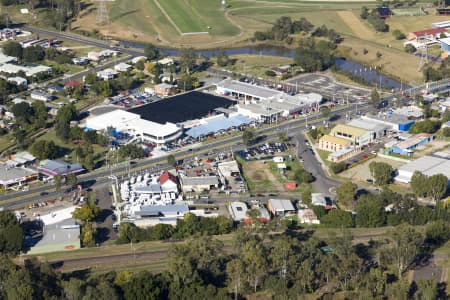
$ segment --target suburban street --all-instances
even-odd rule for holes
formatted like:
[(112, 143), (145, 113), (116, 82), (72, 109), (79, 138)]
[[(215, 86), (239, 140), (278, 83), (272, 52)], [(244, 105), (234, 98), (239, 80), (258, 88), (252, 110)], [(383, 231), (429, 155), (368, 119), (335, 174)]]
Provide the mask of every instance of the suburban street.
[[(78, 176), (78, 181), (88, 183), (90, 189), (94, 189), (98, 185), (112, 181), (108, 177), (111, 175), (121, 176), (128, 172), (132, 173), (138, 170), (154, 168), (159, 169), (168, 168), (166, 155), (158, 158), (136, 160), (130, 166), (126, 163), (121, 163), (111, 168), (103, 167), (95, 171)], [(0, 195), (0, 206), (7, 208), (12, 208), (25, 206), (26, 204), (54, 199), (61, 195), (54, 190), (54, 185), (50, 183), (45, 185), (36, 187), (32, 187), (27, 191), (23, 191)], [(227, 138), (205, 144), (194, 145), (171, 153), (175, 156), (177, 160), (193, 156), (189, 148), (194, 148), (197, 155), (216, 149), (218, 151), (228, 151), (232, 146), (234, 151), (243, 148), (241, 135)], [(290, 135), (294, 135), (305, 130), (305, 121), (303, 118), (289, 121), (273, 126), (267, 128), (263, 128), (256, 131), (257, 135), (263, 137), (265, 136), (265, 140), (277, 139), (279, 131), (289, 131)], [(319, 163), (314, 163), (312, 159), (308, 159), (306, 168), (316, 176), (316, 180), (321, 180), (320, 178), (325, 175)], [(345, 114), (354, 109), (352, 105), (333, 111), (332, 116)], [(313, 124), (321, 121), (321, 115), (318, 114), (308, 117), (308, 124)], [(367, 109), (369, 105), (365, 104), (360, 106), (361, 109)], [(333, 181), (329, 181), (327, 186), (331, 185)], [(315, 170), (320, 168), (322, 172)], [(48, 193), (43, 195), (40, 193)]]

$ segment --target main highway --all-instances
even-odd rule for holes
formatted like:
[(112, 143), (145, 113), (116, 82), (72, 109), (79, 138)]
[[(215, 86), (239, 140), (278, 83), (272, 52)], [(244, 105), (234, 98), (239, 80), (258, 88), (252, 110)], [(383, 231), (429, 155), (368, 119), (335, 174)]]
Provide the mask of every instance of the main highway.
[[(110, 167), (103, 167), (97, 170), (78, 176), (78, 182), (93, 182), (92, 188), (98, 185), (111, 181), (110, 175), (114, 175), (118, 176), (134, 172), (145, 169), (156, 168), (161, 169), (168, 168), (167, 161), (167, 155), (155, 158), (147, 158), (133, 161), (132, 164), (123, 163)], [(44, 201), (57, 198), (64, 191), (56, 192), (53, 183), (48, 183), (41, 186), (33, 186), (27, 191), (21, 191), (0, 195), (0, 206), (6, 208), (13, 208), (22, 207), (31, 203)], [(213, 149), (220, 152), (226, 152), (230, 150), (236, 151), (244, 148), (241, 135), (230, 137), (207, 143), (200, 143), (191, 145), (187, 148), (173, 151), (168, 154), (173, 154), (177, 160), (182, 159), (190, 158), (209, 152)], [(256, 132), (257, 136), (265, 138), (265, 141), (276, 139), (280, 131), (285, 131), (294, 136), (305, 130), (306, 126), (305, 118), (286, 121), (273, 126), (258, 129)], [(338, 115), (344, 115), (354, 110), (353, 105), (339, 108), (332, 112), (331, 117)], [(320, 114), (308, 116), (308, 125), (324, 122)], [(316, 170), (321, 168), (320, 164), (316, 164), (307, 167), (317, 176), (325, 175)], [(369, 109), (369, 104), (359, 104), (358, 109), (362, 111)]]

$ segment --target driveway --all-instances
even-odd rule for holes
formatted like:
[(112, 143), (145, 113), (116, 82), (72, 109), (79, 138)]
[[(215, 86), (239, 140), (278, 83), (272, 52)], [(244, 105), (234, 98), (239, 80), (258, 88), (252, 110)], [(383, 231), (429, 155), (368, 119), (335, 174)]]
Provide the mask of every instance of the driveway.
[(94, 189), (96, 197), (96, 200), (98, 200), (98, 205), (102, 210), (99, 219), (97, 223), (97, 242), (101, 244), (108, 240), (116, 239), (117, 235), (113, 228), (113, 223), (115, 222), (113, 219), (113, 210), (111, 209), (112, 201), (112, 196), (109, 190), (110, 183), (107, 182), (100, 185)]

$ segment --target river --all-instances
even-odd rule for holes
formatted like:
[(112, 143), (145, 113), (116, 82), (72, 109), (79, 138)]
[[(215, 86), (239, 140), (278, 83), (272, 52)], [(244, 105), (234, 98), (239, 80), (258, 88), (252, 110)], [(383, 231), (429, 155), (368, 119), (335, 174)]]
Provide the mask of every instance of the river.
[[(398, 81), (378, 72), (375, 67), (368, 67), (354, 61), (343, 59), (345, 58), (337, 58), (334, 65), (339, 69), (352, 75), (364, 81), (370, 85), (376, 86), (387, 89), (397, 89), (408, 88), (408, 86)], [(228, 55), (243, 55), (247, 54), (254, 55), (266, 55), (268, 56), (295, 57), (295, 49), (291, 49), (279, 46), (263, 45), (259, 45), (255, 46), (251, 46), (234, 48), (222, 49), (196, 50), (197, 55), (210, 58), (216, 56), (220, 51), (224, 51)], [(180, 52), (180, 49), (163, 48), (158, 49), (167, 56), (179, 56)], [(120, 42), (124, 47), (128, 47), (141, 49), (145, 47), (145, 44), (123, 41)]]

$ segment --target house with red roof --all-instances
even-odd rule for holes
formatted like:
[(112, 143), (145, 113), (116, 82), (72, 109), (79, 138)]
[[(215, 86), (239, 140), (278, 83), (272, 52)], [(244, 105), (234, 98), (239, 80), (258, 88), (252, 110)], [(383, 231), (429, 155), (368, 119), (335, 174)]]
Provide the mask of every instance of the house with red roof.
[(177, 180), (176, 176), (169, 172), (166, 171), (160, 175), (159, 182), (163, 192), (178, 192), (178, 187)]
[(430, 39), (434, 39), (439, 38), (441, 34), (446, 32), (446, 28), (430, 28), (432, 29), (428, 29), (409, 33), (408, 36), (408, 40), (414, 40), (418, 41), (419, 40)]
[(69, 81), (64, 85), (66, 89), (80, 87), (84, 86), (83, 85), (83, 84), (75, 80), (70, 80), (72, 81)]

